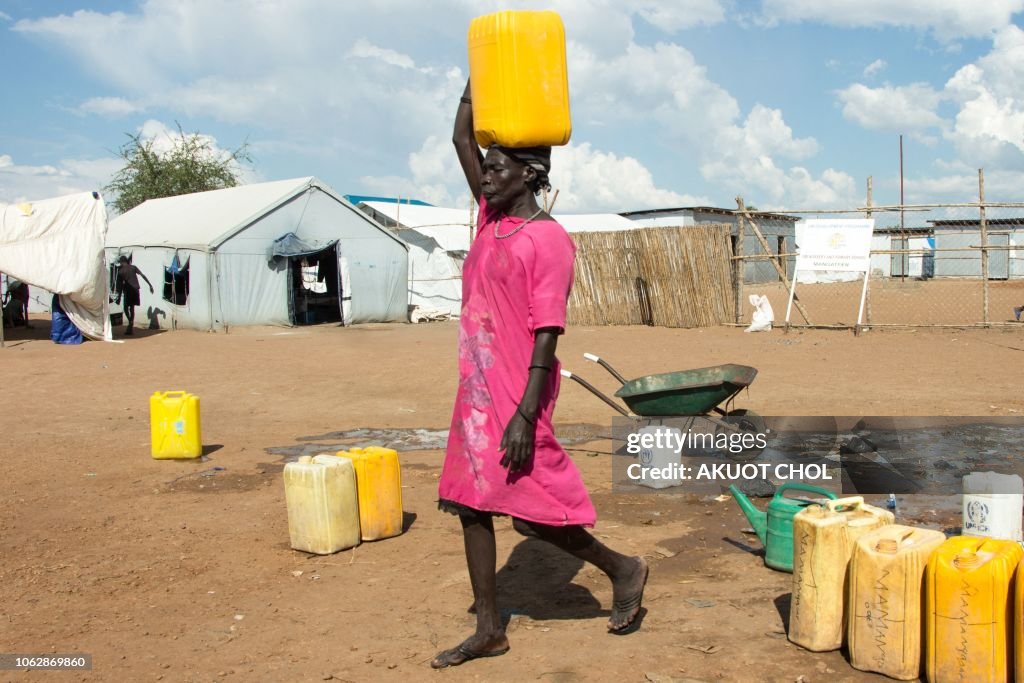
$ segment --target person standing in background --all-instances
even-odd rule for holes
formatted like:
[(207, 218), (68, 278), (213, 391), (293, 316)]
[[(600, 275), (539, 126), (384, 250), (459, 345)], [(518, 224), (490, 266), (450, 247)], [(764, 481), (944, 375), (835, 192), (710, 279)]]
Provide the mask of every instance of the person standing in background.
[(133, 335), (134, 311), (136, 306), (140, 305), (140, 289), (139, 276), (146, 281), (152, 295), (155, 289), (139, 268), (131, 264), (126, 256), (122, 255), (119, 259), (115, 289), (118, 293), (114, 303), (123, 302), (123, 309), (126, 321), (126, 335)]

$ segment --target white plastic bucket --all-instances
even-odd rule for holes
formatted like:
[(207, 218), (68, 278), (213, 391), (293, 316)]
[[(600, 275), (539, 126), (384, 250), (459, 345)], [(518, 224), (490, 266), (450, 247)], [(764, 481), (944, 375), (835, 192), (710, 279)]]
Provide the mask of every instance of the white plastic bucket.
[(680, 429), (661, 426), (648, 425), (638, 430), (641, 450), (638, 455), (638, 461), (640, 465), (640, 478), (634, 483), (651, 488), (660, 489), (681, 485), (681, 480), (679, 475), (680, 455), (673, 444), (677, 444), (681, 434)]
[(1022, 541), (1022, 507), (1024, 507), (1024, 482), (1019, 475), (1004, 475), (993, 472), (975, 472), (963, 477), (962, 534), (966, 536), (979, 536), (1016, 541)]

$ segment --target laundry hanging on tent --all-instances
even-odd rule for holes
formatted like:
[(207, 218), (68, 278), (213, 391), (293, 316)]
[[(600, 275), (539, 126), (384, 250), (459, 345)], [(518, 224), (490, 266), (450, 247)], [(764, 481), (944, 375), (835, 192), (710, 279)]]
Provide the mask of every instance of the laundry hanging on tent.
[(319, 272), (319, 264), (309, 265), (307, 260), (304, 258), (301, 265), (302, 279), (302, 284), (303, 288), (317, 294), (322, 294), (328, 291), (327, 284)]
[(187, 257), (182, 264), (176, 252), (172, 258), (170, 264), (164, 268), (164, 278), (162, 298), (170, 303), (181, 306), (187, 305), (190, 283), (190, 261)]

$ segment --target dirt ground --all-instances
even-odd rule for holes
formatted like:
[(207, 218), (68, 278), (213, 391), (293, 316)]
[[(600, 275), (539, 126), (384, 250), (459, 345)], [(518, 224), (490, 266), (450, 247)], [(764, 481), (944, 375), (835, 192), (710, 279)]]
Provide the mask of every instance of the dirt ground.
[[(840, 652), (812, 654), (788, 643), (784, 635), (791, 576), (768, 570), (736, 504), (677, 494), (634, 496), (611, 492), (609, 441), (597, 441), (571, 451), (598, 508), (597, 535), (617, 550), (646, 556), (652, 568), (640, 630), (622, 638), (605, 633), (611, 588), (596, 571), (514, 532), (507, 520), (499, 521), (499, 601), (508, 619), (512, 650), (505, 656), (435, 673), (427, 664), (437, 650), (455, 645), (472, 630), (471, 597), (457, 520), (436, 510), (436, 485), (443, 453), (438, 450), (402, 452), (406, 534), (322, 558), (290, 550), (281, 471), (291, 451), (339, 444), (335, 432), (356, 429), (446, 429), (456, 381), (456, 324), (329, 326), (299, 329), (240, 329), (228, 334), (144, 331), (122, 344), (51, 345), (46, 322), (38, 319), (33, 330), (8, 331), (8, 348), (0, 350), (3, 384), (0, 520), (0, 651), (14, 653), (91, 653), (92, 672), (0, 671), (0, 681), (318, 681), (322, 680), (575, 681), (860, 681), (885, 679), (853, 670)], [(823, 330), (746, 334), (736, 328), (689, 329), (635, 328), (572, 328), (559, 347), (563, 362), (605, 389), (615, 389), (610, 377), (580, 358), (584, 351), (601, 354), (629, 376), (733, 362), (755, 366), (761, 374), (737, 404), (768, 415), (1011, 415), (1024, 413), (1016, 366), (1024, 347), (1019, 331), (872, 331), (862, 335)], [(203, 461), (156, 461), (149, 457), (148, 397), (154, 390), (185, 389), (202, 397)], [(611, 410), (577, 386), (566, 383), (555, 416), (560, 433), (578, 425), (610, 426)]]

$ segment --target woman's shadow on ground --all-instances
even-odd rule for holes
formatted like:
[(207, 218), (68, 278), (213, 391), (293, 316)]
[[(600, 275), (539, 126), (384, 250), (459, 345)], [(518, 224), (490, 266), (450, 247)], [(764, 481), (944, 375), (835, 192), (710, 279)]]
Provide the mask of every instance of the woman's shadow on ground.
[(524, 538), (513, 550), (504, 566), (497, 573), (498, 602), (504, 619), (521, 615), (537, 621), (607, 616), (610, 612), (601, 609), (600, 603), (588, 589), (572, 582), (574, 578), (585, 563), (546, 542), (535, 538)]

